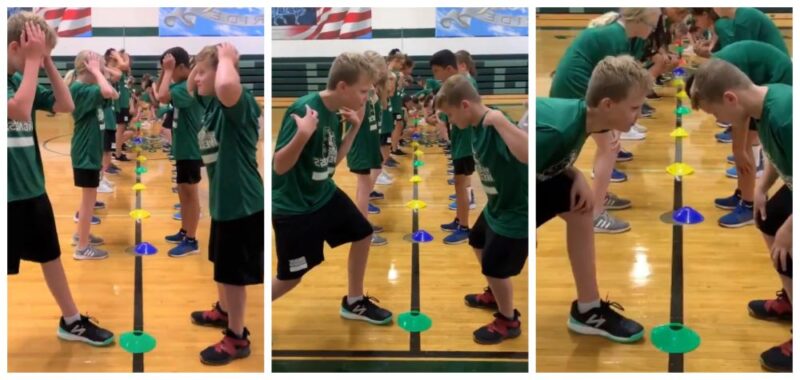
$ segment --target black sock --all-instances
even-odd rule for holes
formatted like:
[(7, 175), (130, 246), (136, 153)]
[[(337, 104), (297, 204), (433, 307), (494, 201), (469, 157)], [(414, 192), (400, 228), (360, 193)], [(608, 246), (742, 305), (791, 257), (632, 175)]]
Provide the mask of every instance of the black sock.
[(742, 200), (742, 202), (745, 206), (749, 208), (753, 208), (753, 203), (755, 202), (750, 201), (746, 201)]
[(196, 238), (192, 237), (188, 237), (188, 235), (186, 238), (187, 242), (192, 243), (196, 243)]
[(185, 229), (181, 228), (179, 232), (179, 234), (182, 234), (184, 235), (188, 232)]

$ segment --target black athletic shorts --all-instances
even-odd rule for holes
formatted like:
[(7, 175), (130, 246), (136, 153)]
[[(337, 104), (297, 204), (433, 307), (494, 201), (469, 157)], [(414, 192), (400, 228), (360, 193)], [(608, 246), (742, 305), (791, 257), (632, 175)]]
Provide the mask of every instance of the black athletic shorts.
[(349, 169), (349, 171), (355, 174), (364, 175), (369, 175), (373, 169), (381, 169), (381, 167), (374, 167), (376, 168), (362, 169)]
[(760, 215), (756, 215), (755, 221), (758, 229), (765, 234), (769, 236), (775, 236), (778, 230), (792, 214), (792, 191), (784, 184), (771, 198), (769, 198), (765, 207), (767, 216), (766, 220), (762, 220)]
[(560, 214), (570, 211), (570, 192), (574, 181), (564, 173), (562, 173), (543, 181), (536, 181), (536, 226), (537, 228)]
[(465, 156), (457, 159), (453, 159), (453, 167), (454, 175), (473, 175), (475, 168), (475, 164), (473, 156)]
[(754, 119), (755, 118), (750, 118), (749, 126), (749, 130), (754, 131), (758, 130), (757, 129), (758, 120)]
[(380, 140), (380, 144), (383, 146), (390, 146), (391, 144), (391, 133), (381, 133), (379, 138)]
[(116, 130), (104, 130), (103, 137), (104, 135), (103, 146), (103, 151), (106, 152), (113, 152), (115, 149), (115, 140)]
[(196, 184), (200, 182), (201, 178), (201, 168), (203, 165), (202, 160), (177, 160), (176, 162), (177, 174), (176, 183), (181, 184)]
[(74, 186), (82, 188), (95, 188), (99, 187), (100, 179), (100, 170), (84, 169), (73, 168)]
[(229, 221), (216, 221), (212, 219), (210, 231), (208, 258), (214, 265), (214, 282), (230, 285), (243, 286), (263, 283), (264, 277), (264, 214), (263, 210), (246, 217)]
[(118, 125), (121, 124), (127, 125), (129, 123), (130, 119), (130, 112), (129, 108), (120, 108), (120, 111), (116, 113), (116, 122)]
[(43, 263), (47, 263), (60, 257), (61, 253), (53, 210), (46, 193), (37, 197), (18, 201), (8, 202), (8, 248), (8, 266), (7, 271), (9, 275), (18, 274), (21, 260)]
[(470, 231), (469, 236), (469, 245), (476, 249), (482, 250), (482, 255), (481, 266), (483, 275), (496, 278), (507, 278), (519, 274), (524, 266), (528, 256), (528, 238), (521, 239), (511, 238), (497, 234), (486, 222), (482, 212)]
[(318, 210), (309, 214), (282, 216), (273, 214), (272, 219), (278, 260), (277, 279), (282, 280), (289, 280), (301, 278), (307, 272), (324, 261), (324, 241), (332, 248), (348, 243), (359, 241), (370, 236), (373, 232), (373, 228), (352, 201), (342, 190), (337, 188), (335, 193), (330, 201)]
[(171, 129), (173, 128), (174, 114), (174, 109), (166, 113), (162, 126), (165, 129)]

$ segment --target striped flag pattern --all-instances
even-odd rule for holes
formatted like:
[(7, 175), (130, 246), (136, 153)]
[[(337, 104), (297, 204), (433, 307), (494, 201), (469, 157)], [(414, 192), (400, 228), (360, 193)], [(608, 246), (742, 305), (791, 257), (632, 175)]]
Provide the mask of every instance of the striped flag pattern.
[(309, 40), (320, 39), (345, 39), (370, 38), (372, 33), (371, 20), (371, 8), (328, 8), (317, 8), (317, 21), (316, 25), (293, 26), (287, 26), (273, 27), (273, 39)]
[(91, 8), (34, 8), (34, 13), (43, 17), (46, 21), (57, 33), (58, 37), (87, 37), (92, 35), (91, 14)]

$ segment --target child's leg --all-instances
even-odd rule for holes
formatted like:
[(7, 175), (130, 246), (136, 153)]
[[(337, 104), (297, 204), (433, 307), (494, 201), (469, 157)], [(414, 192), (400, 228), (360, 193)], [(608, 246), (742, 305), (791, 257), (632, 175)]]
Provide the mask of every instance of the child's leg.
[(43, 275), (50, 291), (53, 297), (57, 303), (61, 311), (62, 317), (71, 317), (77, 315), (79, 311), (73, 299), (61, 260), (58, 258), (41, 264)]
[(82, 197), (79, 210), (78, 231), (79, 240), (77, 245), (78, 249), (85, 249), (89, 244), (89, 238), (91, 222), (93, 215), (94, 206), (96, 201), (97, 188), (87, 188), (85, 186), (82, 190)]
[(125, 129), (125, 124), (117, 124), (116, 135), (116, 139), (115, 154), (119, 157), (122, 153), (122, 149), (123, 145), (126, 141), (125, 134), (126, 130)]
[(402, 122), (399, 120), (395, 120), (395, 126), (391, 134), (392, 141), (391, 142), (391, 146), (392, 152), (396, 152), (399, 148), (399, 143), (401, 135), (403, 128)]
[(244, 329), (244, 318), (246, 299), (246, 287), (219, 283), (218, 286), (221, 286), (226, 299), (226, 305), (224, 309), (228, 314), (228, 329), (238, 336), (242, 336)]
[(594, 184), (593, 188), (594, 192), (594, 208), (593, 217), (596, 217), (604, 211), (604, 204), (616, 159), (619, 148), (619, 140), (613, 136), (612, 131), (592, 134), (597, 146), (594, 163)]
[(272, 301), (274, 301), (281, 297), (297, 286), (301, 282), (301, 278), (290, 280), (280, 280), (276, 277), (272, 279)]
[(514, 318), (513, 294), (513, 286), (511, 278), (497, 278), (486, 276), (490, 288), (498, 306), (498, 311), (507, 318), (512, 319)]
[(369, 195), (373, 188), (373, 184), (370, 174), (357, 174), (356, 201), (356, 205), (364, 218), (368, 218), (368, 213)]
[(353, 242), (350, 249), (348, 260), (348, 297), (356, 298), (364, 296), (364, 282), (371, 240), (371, 236), (368, 236), (360, 240)]
[(755, 159), (752, 153), (750, 137), (750, 133), (742, 128), (733, 128), (731, 133), (732, 139), (732, 147), (735, 165), (737, 172), (737, 185), (741, 193), (742, 200), (746, 202), (753, 202), (754, 196), (754, 192), (756, 171)]
[(599, 301), (600, 297), (598, 287), (596, 275), (595, 246), (593, 232), (593, 220), (592, 215), (588, 213), (582, 214), (568, 212), (558, 215), (567, 222), (567, 249), (577, 290), (578, 298), (578, 303), (588, 303)]
[(182, 183), (178, 185), (178, 191), (181, 207), (182, 229), (185, 229), (187, 238), (196, 238), (197, 226), (198, 228), (200, 213), (200, 206), (198, 184)]
[(454, 174), (455, 184), (457, 217), (460, 225), (463, 226), (469, 227), (469, 208), (470, 202), (468, 190), (470, 182), (470, 175), (462, 175)]

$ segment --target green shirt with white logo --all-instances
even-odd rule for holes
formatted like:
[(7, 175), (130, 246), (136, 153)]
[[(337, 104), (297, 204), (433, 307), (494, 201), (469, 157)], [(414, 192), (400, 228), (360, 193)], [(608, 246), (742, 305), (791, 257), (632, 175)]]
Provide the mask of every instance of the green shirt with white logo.
[(758, 126), (758, 132), (764, 153), (778, 172), (781, 178), (791, 190), (792, 186), (792, 123), (792, 87), (784, 84), (767, 84), (768, 91), (765, 97), (761, 116)]
[(588, 136), (586, 129), (586, 105), (583, 99), (564, 99), (536, 97), (536, 171), (537, 181), (544, 181), (562, 173), (572, 166), (577, 158)]
[(170, 85), (170, 92), (171, 102), (174, 107), (173, 128), (173, 140), (172, 153), (176, 160), (197, 160), (201, 159), (197, 136), (201, 126), (200, 121), (204, 112), (204, 108), (200, 101), (199, 97), (190, 95), (187, 89), (187, 83), (185, 80)]
[(100, 88), (98, 84), (91, 84), (75, 81), (69, 87), (75, 107), (72, 113), (74, 125), (70, 154), (72, 162), (72, 167), (78, 169), (101, 170), (103, 149), (102, 143), (105, 126), (105, 109), (106, 100), (102, 97)]
[(355, 170), (363, 170), (381, 167), (382, 159), (380, 147), (379, 117), (382, 113), (379, 100), (374, 103), (367, 101), (364, 117), (360, 128), (355, 137), (350, 150), (347, 156), (347, 162), (348, 168)]
[(114, 105), (114, 111), (119, 113), (122, 108), (130, 108), (130, 96), (131, 90), (127, 85), (127, 81), (128, 75), (123, 72), (119, 80), (116, 84), (116, 89), (119, 95), (118, 99), (115, 100)]

